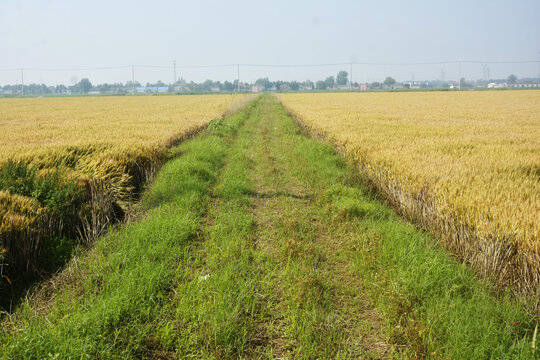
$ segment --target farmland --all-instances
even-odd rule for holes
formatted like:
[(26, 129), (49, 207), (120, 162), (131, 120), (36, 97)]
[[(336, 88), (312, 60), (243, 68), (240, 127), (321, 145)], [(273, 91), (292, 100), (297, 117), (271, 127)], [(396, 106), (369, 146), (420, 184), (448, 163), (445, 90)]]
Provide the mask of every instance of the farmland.
[(30, 99), (0, 99), (0, 162), (4, 162), (8, 159), (26, 159), (48, 161), (55, 155), (61, 156), (69, 148), (99, 148), (118, 153), (126, 150), (166, 146), (191, 130), (197, 129), (225, 113), (239, 97), (230, 95), (216, 95), (212, 96), (195, 96), (173, 97), (154, 96), (136, 97), (58, 98)]
[[(30, 151), (14, 161), (5, 163), (0, 179), (3, 189), (18, 188), (21, 194), (8, 194), (8, 208), (36, 221), (42, 216), (59, 216), (66, 200), (82, 201), (83, 221), (101, 217), (103, 209), (126, 212), (129, 221), (111, 227), (107, 224), (57, 273), (31, 291), (0, 318), (0, 359), (73, 358), (128, 359), (133, 358), (156, 359), (196, 358), (201, 359), (430, 359), (530, 359), (539, 354), (538, 321), (533, 309), (509, 292), (502, 292), (440, 246), (438, 233), (425, 232), (403, 218), (401, 210), (384, 204), (372, 179), (334, 138), (316, 139), (325, 134), (305, 117), (293, 118), (273, 95), (263, 95), (256, 98), (243, 98), (225, 117), (220, 115), (232, 105), (228, 99), (205, 120), (194, 126), (200, 130), (188, 137), (180, 130), (173, 141), (148, 123), (141, 135), (149, 146), (138, 156), (136, 147), (118, 146), (110, 139), (87, 151), (78, 150), (93, 143), (49, 150), (53, 160)], [(114, 110), (134, 114), (132, 108), (154, 107), (158, 104), (198, 101), (198, 97), (181, 96), (158, 99), (135, 97)], [(303, 99), (320, 96), (337, 103), (342, 99), (366, 94), (280, 95), (290, 110)], [(159, 150), (151, 182), (143, 181), (150, 162), (147, 154), (154, 145)], [(90, 99), (96, 109), (111, 100), (107, 98), (76, 99), (82, 109)], [(93, 114), (96, 121), (106, 116), (109, 110)], [(140, 197), (124, 196), (124, 188), (131, 194), (138, 190)], [(63, 230), (82, 224), (63, 222)], [(26, 212), (20, 203), (39, 210)], [(141, 188), (134, 180), (141, 171)], [(125, 126), (128, 134), (138, 123)], [(54, 249), (63, 247), (61, 237)], [(128, 139), (118, 136), (116, 144)], [(49, 259), (60, 254), (48, 252)]]
[(168, 157), (168, 147), (206, 126), (210, 121), (221, 117), (241, 100), (242, 96), (219, 95), (213, 96), (157, 97), (46, 98), (42, 99), (0, 99), (0, 221), (0, 263), (3, 275), (0, 284), (1, 289), (21, 273), (42, 271), (44, 266), (54, 270), (58, 258), (67, 258), (75, 243), (71, 240), (77, 238), (85, 242), (94, 241), (107, 224), (123, 217), (131, 203), (148, 180)]
[(446, 246), (463, 259), (477, 266), (480, 271), (497, 279), (504, 284), (515, 284), (519, 291), (538, 292), (540, 255), (540, 91), (525, 92), (465, 92), (334, 94), (280, 94), (283, 104), (313, 133), (320, 135), (335, 144), (403, 214), (415, 219), (447, 240)]

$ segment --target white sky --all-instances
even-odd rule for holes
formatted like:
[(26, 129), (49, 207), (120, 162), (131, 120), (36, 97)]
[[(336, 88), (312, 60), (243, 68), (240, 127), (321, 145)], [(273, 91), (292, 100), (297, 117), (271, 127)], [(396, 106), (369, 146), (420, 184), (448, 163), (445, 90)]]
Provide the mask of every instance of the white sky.
[[(200, 0), (195, 1), (77, 0), (0, 0), (0, 84), (20, 82), (20, 71), (8, 71), (4, 69), (25, 68), (25, 83), (42, 81), (47, 84), (72, 83), (88, 76), (93, 83), (131, 81), (131, 69), (50, 71), (29, 69), (67, 69), (138, 64), (172, 66), (173, 58), (178, 62), (177, 74), (189, 80), (234, 80), (237, 75), (237, 67), (191, 69), (179, 68), (183, 65), (202, 65), (248, 63), (263, 64), (305, 64), (355, 62), (399, 63), (468, 60), (494, 62), (499, 61), (538, 60), (540, 56), (540, 0), (514, 0), (366, 1), (310, 1), (306, 0), (242, 1), (232, 0), (222, 1)], [(458, 79), (458, 64), (413, 66), (377, 66), (355, 65), (353, 71), (354, 81), (376, 81), (389, 75), (401, 80), (409, 80), (414, 75), (416, 80), (441, 78), (443, 70), (446, 79)], [(240, 71), (241, 80), (253, 81), (259, 77), (267, 76), (272, 80), (316, 80), (350, 68), (346, 66), (295, 68), (244, 67)], [(511, 72), (521, 77), (538, 76), (539, 64), (488, 64), (492, 78), (507, 77)], [(169, 83), (174, 78), (172, 69), (136, 69), (135, 79), (143, 83), (160, 80)], [(481, 79), (483, 64), (462, 64), (462, 75), (469, 79)]]

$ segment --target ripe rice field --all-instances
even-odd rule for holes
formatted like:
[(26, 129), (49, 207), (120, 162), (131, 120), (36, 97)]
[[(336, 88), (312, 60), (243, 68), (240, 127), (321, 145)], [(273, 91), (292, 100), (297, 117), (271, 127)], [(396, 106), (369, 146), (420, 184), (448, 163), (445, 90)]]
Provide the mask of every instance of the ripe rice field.
[[(134, 198), (158, 169), (169, 157), (169, 147), (195, 133), (213, 120), (221, 118), (242, 104), (243, 95), (202, 95), (198, 96), (93, 97), (87, 98), (36, 98), (0, 99), (0, 266), (2, 271), (0, 289), (21, 272), (39, 272), (42, 266), (37, 263), (56, 263), (56, 257), (67, 257), (73, 244), (63, 238), (79, 238), (87, 242), (94, 241), (110, 222), (124, 217)], [(53, 252), (42, 251), (47, 246)]]
[[(319, 94), (283, 94), (279, 96), (282, 102), (310, 132), (315, 133), (331, 141), (368, 176), (379, 190), (404, 213), (447, 238), (447, 246), (462, 258), (477, 265), (480, 270), (506, 283), (516, 283), (525, 290), (537, 289), (540, 276), (540, 91), (490, 92), (427, 92)], [(516, 274), (515, 267), (521, 268)]]
[(221, 117), (240, 97), (236, 95), (196, 95), (190, 96), (101, 97), (87, 98), (50, 98), (0, 99), (0, 164), (8, 159), (25, 159), (45, 161), (56, 154), (60, 156), (66, 149), (81, 148), (99, 148), (116, 153), (138, 149), (167, 146), (186, 133), (199, 128), (211, 120)]
[[(332, 112), (355, 115), (354, 104), (367, 95), (387, 106), (399, 96), (433, 96), (444, 104), (462, 93), (375, 94), (324, 94), (282, 95), (290, 110), (303, 101), (315, 102), (304, 109), (321, 109), (294, 117), (269, 93), (258, 97), (202, 96), (16, 100), (4, 103), (19, 107), (1, 115), (9, 129), (27, 126), (17, 136), (5, 137), (6, 149), (19, 147), (18, 155), (9, 154), (0, 168), (0, 270), (0, 359), (292, 359), (536, 359), (540, 344), (538, 303), (529, 304), (508, 291), (502, 292), (440, 246), (445, 230), (432, 235), (401, 216), (424, 210), (426, 227), (436, 218), (425, 185), (412, 195), (404, 190), (402, 177), (374, 164), (338, 142), (323, 125), (332, 125), (335, 133), (343, 123)], [(387, 145), (374, 142), (384, 129), (374, 112), (363, 120), (371, 124), (360, 131), (352, 127), (363, 121), (350, 121), (349, 141), (372, 141), (373, 154), (395, 146), (393, 136), (423, 139), (438, 131), (439, 126), (386, 130)], [(31, 287), (15, 292), (27, 279), (16, 274), (37, 271)], [(373, 190), (374, 186), (396, 206), (401, 199), (405, 207), (388, 207)], [(421, 124), (427, 118), (409, 116), (408, 121)], [(433, 152), (410, 150), (409, 156)], [(111, 227), (112, 220), (128, 220)], [(520, 253), (530, 249), (522, 242)], [(320, 112), (327, 121), (316, 121)], [(80, 134), (78, 124), (87, 131)]]

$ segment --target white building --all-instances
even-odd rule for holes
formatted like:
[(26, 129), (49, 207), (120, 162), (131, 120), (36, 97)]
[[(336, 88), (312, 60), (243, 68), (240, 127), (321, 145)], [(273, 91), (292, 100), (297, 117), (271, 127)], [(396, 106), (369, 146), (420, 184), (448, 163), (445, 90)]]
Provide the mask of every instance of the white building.
[(495, 83), (491, 82), (493, 83), (488, 83), (487, 88), (505, 88), (509, 86), (505, 83)]
[(526, 82), (522, 82), (520, 83), (512, 83), (508, 84), (509, 87), (514, 88), (536, 88), (540, 87), (540, 83)]
[(263, 91), (264, 91), (264, 86), (260, 85), (252, 85), (251, 88), (251, 92), (254, 93), (259, 93)]

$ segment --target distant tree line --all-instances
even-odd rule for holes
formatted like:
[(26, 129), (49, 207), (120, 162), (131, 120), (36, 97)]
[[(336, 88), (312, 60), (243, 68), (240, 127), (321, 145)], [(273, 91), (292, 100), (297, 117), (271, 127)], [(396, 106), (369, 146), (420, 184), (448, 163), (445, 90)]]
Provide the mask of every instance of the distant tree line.
[[(238, 82), (238, 80), (224, 82), (209, 80), (199, 83), (191, 81), (187, 82), (181, 79), (172, 84), (167, 84), (159, 80), (154, 83), (147, 83), (143, 85), (137, 82), (92, 84), (87, 77), (72, 85), (68, 86), (61, 84), (54, 86), (48, 86), (41, 84), (24, 84), (22, 89), (20, 84), (15, 84), (0, 86), (0, 95), (20, 95), (23, 88), (26, 95), (76, 94), (125, 94), (132, 93), (134, 88), (136, 92), (143, 92), (147, 89), (164, 89), (168, 92), (233, 92), (237, 91), (248, 92), (252, 90), (252, 86), (258, 86), (257, 91), (288, 91), (311, 90), (347, 89), (349, 84), (349, 75), (347, 71), (341, 70), (335, 76), (329, 76), (322, 80), (312, 81), (308, 80), (303, 82), (278, 80), (272, 81), (267, 77), (257, 79), (254, 83)], [(414, 85), (415, 88), (446, 88), (458, 85), (457, 81), (446, 81), (436, 80), (416, 82), (405, 82), (399, 83), (392, 77), (388, 76), (383, 82), (374, 81), (366, 85), (368, 89), (381, 89), (408, 88)], [(512, 74), (506, 79), (468, 81), (462, 77), (459, 83), (460, 88), (480, 86), (486, 86), (490, 82), (499, 82), (514, 83), (518, 81), (517, 75)], [(355, 81), (352, 85), (356, 88), (360, 85)]]

